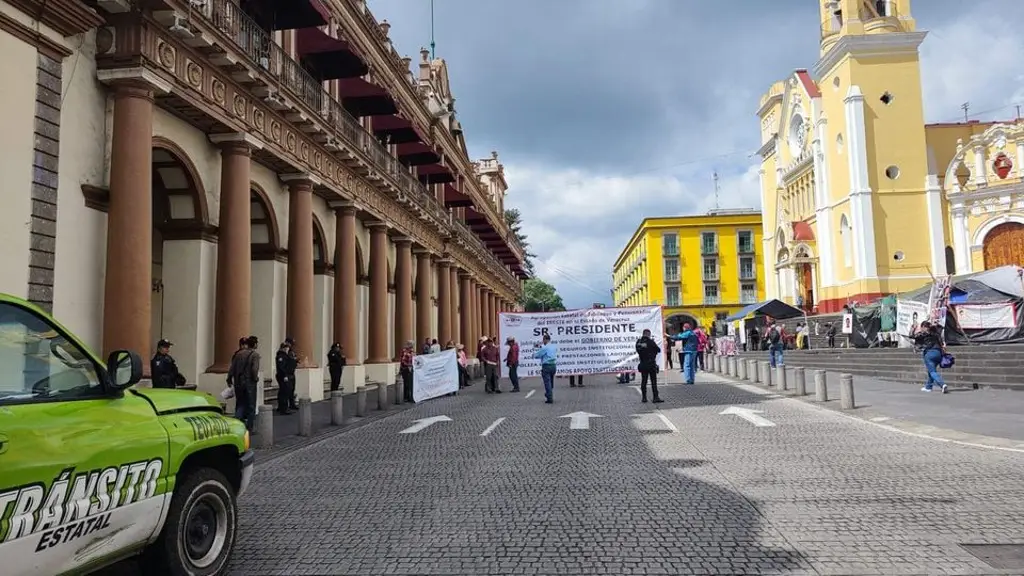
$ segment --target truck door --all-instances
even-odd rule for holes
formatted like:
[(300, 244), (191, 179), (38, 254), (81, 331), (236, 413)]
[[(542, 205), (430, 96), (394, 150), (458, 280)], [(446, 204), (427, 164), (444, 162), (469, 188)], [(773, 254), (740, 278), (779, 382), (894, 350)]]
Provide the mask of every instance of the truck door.
[(104, 370), (87, 351), (46, 316), (20, 303), (0, 299), (0, 558), (6, 559), (2, 572), (23, 575), (49, 575), (63, 573), (144, 544), (155, 532), (167, 497), (168, 439), (149, 403), (131, 393), (111, 393), (106, 384)]

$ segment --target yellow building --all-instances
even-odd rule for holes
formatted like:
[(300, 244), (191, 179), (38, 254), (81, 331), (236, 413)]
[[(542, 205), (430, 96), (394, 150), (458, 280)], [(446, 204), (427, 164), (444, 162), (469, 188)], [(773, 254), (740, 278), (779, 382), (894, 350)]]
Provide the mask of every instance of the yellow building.
[(744, 306), (764, 299), (764, 261), (760, 254), (762, 219), (760, 211), (746, 210), (716, 210), (705, 215), (649, 218), (644, 219), (614, 263), (613, 272), (613, 299), (615, 306), (663, 305), (665, 320), (672, 325), (680, 325), (684, 321), (707, 326), (716, 319), (724, 319)]
[(914, 289), (930, 281), (933, 275), (970, 272), (1024, 261), (1024, 189), (1020, 171), (1024, 163), (1024, 124), (925, 124), (920, 76), (919, 47), (927, 34), (916, 29), (908, 0), (833, 0), (821, 2), (821, 51), (813, 72), (798, 69), (788, 79), (775, 83), (761, 99), (759, 109), (762, 146), (763, 265), (768, 272), (766, 295), (821, 312), (834, 312), (850, 301), (864, 302), (881, 295)]

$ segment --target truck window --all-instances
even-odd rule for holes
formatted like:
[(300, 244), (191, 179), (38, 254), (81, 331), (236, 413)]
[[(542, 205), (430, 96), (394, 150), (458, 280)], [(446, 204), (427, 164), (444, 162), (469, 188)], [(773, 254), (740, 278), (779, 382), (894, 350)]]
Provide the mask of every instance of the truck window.
[(87, 354), (62, 334), (49, 322), (32, 311), (10, 303), (0, 302), (0, 405), (95, 398), (103, 395), (104, 391), (99, 371)]

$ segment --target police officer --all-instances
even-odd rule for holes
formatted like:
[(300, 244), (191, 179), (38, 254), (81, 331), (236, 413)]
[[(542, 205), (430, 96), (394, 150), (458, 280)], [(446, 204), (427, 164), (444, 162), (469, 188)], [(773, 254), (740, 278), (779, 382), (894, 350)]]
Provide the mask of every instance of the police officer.
[(331, 347), (327, 355), (328, 366), (331, 382), (331, 391), (338, 391), (343, 370), (346, 364), (346, 358), (339, 342), (334, 342)]
[(151, 360), (151, 370), (152, 386), (155, 388), (168, 388), (172, 389), (184, 383), (184, 378), (180, 373), (173, 357), (169, 354), (172, 343), (165, 339), (160, 339), (157, 344), (157, 351)]
[(298, 363), (297, 357), (294, 351), (293, 339), (287, 338), (280, 346), (276, 356), (276, 379), (279, 387), (277, 401), (277, 408), (278, 412), (285, 415), (297, 408), (297, 403), (294, 398), (295, 390), (295, 373)]
[(647, 403), (647, 386), (648, 380), (650, 380), (653, 396), (653, 403), (661, 403), (657, 385), (657, 375), (659, 368), (657, 364), (657, 355), (661, 352), (660, 348), (657, 344), (651, 337), (651, 330), (645, 329), (642, 334), (641, 338), (637, 340), (635, 347), (639, 357), (639, 364), (638, 369), (641, 374), (641, 382), (640, 386), (642, 398), (641, 401)]

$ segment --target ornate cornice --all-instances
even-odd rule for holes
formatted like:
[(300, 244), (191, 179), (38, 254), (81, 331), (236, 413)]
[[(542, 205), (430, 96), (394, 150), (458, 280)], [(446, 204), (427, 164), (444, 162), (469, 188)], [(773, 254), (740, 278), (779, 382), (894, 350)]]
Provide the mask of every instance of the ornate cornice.
[(5, 0), (5, 1), (29, 16), (40, 21), (65, 37), (77, 35), (97, 27), (104, 23), (104, 18), (79, 0)]

